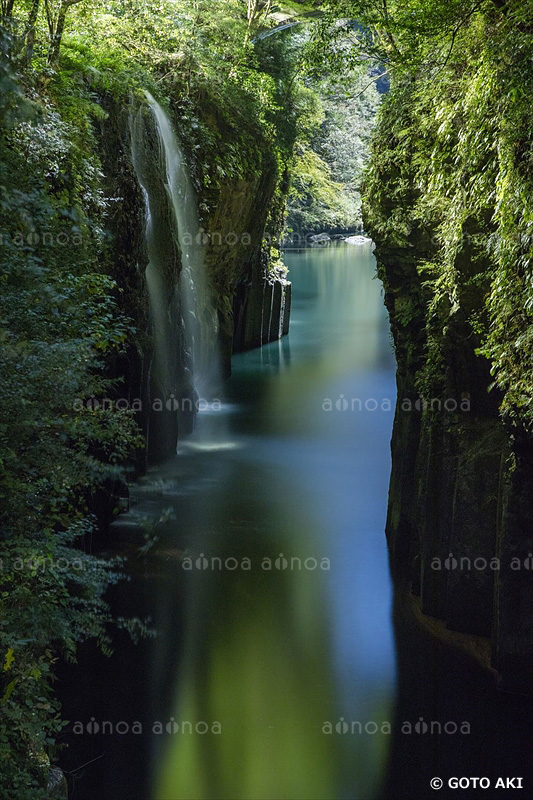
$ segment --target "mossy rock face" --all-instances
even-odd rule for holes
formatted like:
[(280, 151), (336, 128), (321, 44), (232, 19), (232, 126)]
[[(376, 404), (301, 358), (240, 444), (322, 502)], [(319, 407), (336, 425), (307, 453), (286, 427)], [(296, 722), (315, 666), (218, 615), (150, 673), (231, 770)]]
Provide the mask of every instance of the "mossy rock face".
[[(530, 692), (526, 666), (532, 655), (527, 615), (515, 610), (530, 608), (531, 592), (526, 570), (512, 569), (511, 564), (525, 563), (533, 545), (531, 536), (533, 513), (530, 490), (533, 458), (529, 438), (518, 436), (499, 416), (500, 392), (488, 390), (492, 381), (487, 360), (477, 352), (478, 339), (468, 327), (461, 312), (438, 325), (421, 299), (426, 291), (417, 280), (416, 249), (408, 259), (397, 257), (396, 249), (377, 243), (398, 364), (398, 401), (392, 443), (393, 458), (387, 528), (393, 572), (398, 583), (421, 595), (422, 610), (427, 614), (444, 620), (450, 630), (489, 638), (492, 645), (492, 661), (499, 673), (500, 686), (510, 691)], [(422, 397), (465, 402), (465, 410), (452, 413), (425, 411), (414, 404)], [(401, 402), (411, 400), (410, 410), (402, 410)], [(500, 568), (493, 569), (488, 565), (500, 563)]]
[[(531, 327), (523, 297), (526, 257), (518, 252), (526, 243), (519, 233), (525, 214), (521, 204), (532, 195), (520, 170), (519, 153), (506, 164), (516, 177), (517, 192), (469, 194), (464, 187), (476, 185), (480, 169), (462, 145), (481, 134), (479, 125), (495, 126), (500, 143), (506, 141), (510, 131), (500, 106), (492, 107), (490, 94), (485, 97), (487, 117), (481, 121), (461, 116), (461, 124), (450, 132), (454, 142), (444, 141), (430, 123), (420, 135), (420, 124), (452, 111), (461, 89), (452, 71), (442, 74), (438, 89), (429, 82), (413, 91), (408, 84), (395, 87), (381, 114), (364, 195), (365, 227), (376, 243), (379, 277), (383, 281), (398, 365), (398, 402), (392, 444), (393, 459), (387, 529), (396, 581), (420, 595), (423, 612), (444, 620), (450, 629), (491, 639), (493, 662), (500, 674), (501, 685), (509, 690), (529, 692), (525, 664), (533, 655), (525, 609), (531, 606), (531, 583), (524, 565), (533, 549), (533, 501), (530, 493), (533, 458), (528, 400), (532, 384), (526, 353)], [(464, 411), (402, 410), (401, 402), (415, 399), (467, 401)], [(496, 187), (508, 180), (494, 151), (485, 151)], [(478, 64), (476, 52), (464, 52), (469, 84), (478, 67), (482, 72), (488, 62)], [(452, 151), (455, 155), (455, 169), (441, 168)], [(507, 219), (501, 210), (514, 202), (516, 207)], [(516, 107), (515, 112), (523, 122), (530, 111)], [(513, 249), (518, 253), (512, 264), (505, 261)], [(514, 275), (522, 269), (521, 280), (513, 285)], [(518, 93), (511, 103), (520, 103)]]
[[(267, 281), (268, 265), (263, 244), (263, 239), (277, 182), (277, 171), (275, 163), (270, 163), (264, 172), (251, 180), (225, 184), (220, 187), (216, 206), (209, 222), (207, 253), (207, 268), (216, 293), (219, 314), (224, 372), (229, 372), (232, 351), (260, 345), (261, 337), (254, 324), (257, 309), (261, 308), (263, 291)], [(256, 334), (248, 334), (241, 343), (241, 335), (237, 328), (242, 330), (251, 326)], [(247, 300), (241, 304), (242, 294), (245, 286), (254, 287), (250, 294), (246, 289)], [(249, 318), (245, 324), (242, 318), (243, 314)]]

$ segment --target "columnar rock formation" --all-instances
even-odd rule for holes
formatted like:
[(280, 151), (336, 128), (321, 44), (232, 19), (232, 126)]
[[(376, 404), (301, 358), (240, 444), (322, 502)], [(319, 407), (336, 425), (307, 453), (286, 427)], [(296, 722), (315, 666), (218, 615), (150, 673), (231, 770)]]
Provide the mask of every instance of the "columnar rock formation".
[[(398, 397), (392, 446), (393, 461), (387, 529), (392, 565), (400, 591), (407, 590), (420, 597), (422, 612), (445, 621), (448, 629), (490, 638), (491, 664), (499, 674), (499, 685), (506, 690), (529, 691), (532, 639), (529, 618), (532, 596), (533, 450), (526, 434), (500, 417), (501, 392), (488, 390), (492, 383), (488, 360), (477, 353), (479, 342), (464, 318), (472, 306), (449, 316), (436, 335), (430, 310), (431, 290), (421, 277), (421, 266), (433, 253), (428, 231), (414, 225), (409, 237), (409, 248), (395, 246), (369, 227), (377, 240), (376, 253), (388, 307), (398, 364)], [(437, 345), (442, 361), (425, 394), (421, 392), (421, 377), (431, 369)], [(469, 303), (480, 303), (480, 297), (473, 292)], [(433, 331), (430, 349), (427, 331)], [(457, 268), (469, 269), (467, 260)]]

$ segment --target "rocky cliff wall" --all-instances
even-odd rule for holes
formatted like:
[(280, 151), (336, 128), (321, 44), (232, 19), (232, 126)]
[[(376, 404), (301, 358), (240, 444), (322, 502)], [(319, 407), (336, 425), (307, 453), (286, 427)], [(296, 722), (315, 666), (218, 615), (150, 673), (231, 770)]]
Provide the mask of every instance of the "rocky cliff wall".
[[(518, 186), (525, 183), (524, 163), (518, 150), (509, 164), (502, 164), (501, 153), (507, 145), (508, 127), (494, 96), (482, 91), (475, 96), (476, 120), (470, 119), (465, 97), (476, 67), (471, 53), (457, 54), (471, 70), (463, 96), (456, 67), (436, 88), (408, 82), (394, 88), (381, 116), (365, 190), (365, 224), (376, 242), (379, 275), (384, 284), (398, 364), (398, 399), (392, 445), (393, 460), (387, 528), (393, 570), (399, 590), (417, 596), (424, 614), (444, 620), (449, 630), (484, 637), (490, 642), (491, 664), (499, 676), (499, 685), (509, 691), (530, 692), (529, 665), (533, 651), (533, 633), (529, 619), (532, 596), (533, 447), (528, 407), (531, 383), (523, 348), (532, 326), (521, 293), (531, 266), (531, 241), (519, 227), (525, 194), (498, 192), (514, 169)], [(514, 202), (514, 227), (507, 227), (510, 217), (501, 208)], [(521, 125), (528, 125), (525, 108), (513, 136), (520, 138)], [(485, 150), (473, 147), (486, 129)], [(510, 380), (510, 367), (517, 372)]]

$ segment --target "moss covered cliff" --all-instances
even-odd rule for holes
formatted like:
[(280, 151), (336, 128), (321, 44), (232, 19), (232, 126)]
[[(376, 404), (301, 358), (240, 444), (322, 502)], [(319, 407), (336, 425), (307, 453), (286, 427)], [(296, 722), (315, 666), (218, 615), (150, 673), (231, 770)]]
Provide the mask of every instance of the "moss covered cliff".
[(433, 66), (426, 62), (399, 70), (381, 116), (373, 146), (372, 165), (366, 179), (365, 222), (377, 245), (379, 274), (384, 283), (398, 363), (398, 401), (393, 442), (393, 462), (388, 529), (394, 568), (402, 584), (421, 596), (422, 610), (446, 621), (450, 629), (490, 637), (493, 663), (505, 688), (525, 691), (532, 643), (527, 610), (531, 606), (533, 446), (532, 441), (533, 376), (530, 345), (533, 326), (531, 197), (533, 186), (531, 138), (532, 42), (518, 5), (501, 9), (489, 3), (477, 8), (456, 29), (441, 61), (435, 49)]

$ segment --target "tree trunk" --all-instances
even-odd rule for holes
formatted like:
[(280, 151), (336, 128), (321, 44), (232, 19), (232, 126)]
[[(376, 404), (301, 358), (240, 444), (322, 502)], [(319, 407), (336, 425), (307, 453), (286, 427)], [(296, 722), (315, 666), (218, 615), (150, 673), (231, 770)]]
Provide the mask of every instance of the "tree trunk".
[(62, 3), (59, 9), (53, 33), (51, 34), (47, 61), (49, 66), (56, 66), (58, 62), (61, 43), (66, 17), (67, 10), (68, 6)]
[(266, 0), (266, 2), (262, 2), (262, 0), (248, 0), (247, 21), (247, 30), (245, 38), (245, 44), (250, 40), (252, 34), (252, 30), (263, 13), (265, 17), (267, 17), (270, 12), (272, 4), (272, 0)]
[(24, 46), (25, 41), (25, 50), (24, 61), (28, 66), (32, 61), (35, 39), (35, 27), (39, 10), (40, 0), (32, 0), (32, 4), (29, 13), (21, 46)]
[(61, 0), (55, 23), (51, 26), (49, 18), (50, 35), (49, 48), (47, 61), (49, 66), (55, 67), (58, 62), (62, 38), (64, 30), (67, 12), (70, 7), (82, 1), (83, 0)]
[(1, 5), (1, 19), (4, 24), (9, 18), (11, 18), (15, 0), (2, 0)]

